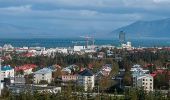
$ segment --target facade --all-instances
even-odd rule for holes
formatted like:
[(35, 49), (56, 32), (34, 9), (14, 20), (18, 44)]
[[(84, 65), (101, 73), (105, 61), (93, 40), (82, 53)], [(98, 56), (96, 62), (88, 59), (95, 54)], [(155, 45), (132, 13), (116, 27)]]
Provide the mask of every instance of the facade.
[(51, 83), (52, 79), (52, 73), (51, 69), (45, 68), (39, 70), (35, 72), (34, 73), (34, 83), (37, 84), (42, 80), (44, 80), (48, 82), (49, 83)]
[(132, 74), (133, 78), (133, 87), (140, 87), (138, 88), (143, 87), (144, 90), (149, 91), (153, 91), (153, 82), (154, 84), (153, 80), (154, 81), (152, 76), (148, 74), (145, 74), (148, 72), (144, 70), (139, 66), (141, 65), (134, 65), (131, 69)]
[(64, 82), (73, 81), (77, 81), (78, 77), (77, 75), (62, 75), (62, 81)]
[(152, 76), (148, 74), (143, 74), (145, 75), (137, 76), (135, 77), (134, 75), (133, 80), (133, 86), (136, 87), (143, 87), (144, 90), (149, 91), (153, 91), (153, 77)]
[(83, 86), (85, 91), (89, 90), (87, 89), (92, 90), (94, 88), (95, 80), (95, 79), (93, 74), (90, 70), (86, 69), (85, 70), (79, 73), (78, 78), (78, 84), (81, 86)]
[(9, 65), (7, 66), (2, 66), (1, 69), (1, 80), (5, 80), (3, 79), (6, 78), (14, 77), (14, 69)]

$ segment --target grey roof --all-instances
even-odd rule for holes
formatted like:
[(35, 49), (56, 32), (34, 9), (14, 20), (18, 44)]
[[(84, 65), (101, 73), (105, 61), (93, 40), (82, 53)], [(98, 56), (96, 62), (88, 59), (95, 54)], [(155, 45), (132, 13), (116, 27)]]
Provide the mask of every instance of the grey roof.
[(44, 68), (39, 70), (35, 72), (33, 73), (35, 74), (41, 74), (52, 73), (52, 70), (48, 68)]
[(91, 72), (89, 69), (85, 69), (85, 70), (79, 73), (79, 75), (84, 76), (93, 76), (92, 70)]

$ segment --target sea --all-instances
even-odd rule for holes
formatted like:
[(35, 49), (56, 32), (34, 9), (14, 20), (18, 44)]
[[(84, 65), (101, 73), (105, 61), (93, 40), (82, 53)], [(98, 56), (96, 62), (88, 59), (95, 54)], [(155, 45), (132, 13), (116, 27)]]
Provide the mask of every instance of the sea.
[[(36, 46), (49, 48), (62, 47), (73, 47), (75, 45), (86, 45), (87, 41), (83, 39), (73, 38), (68, 38), (62, 39), (64, 38), (58, 39), (59, 38), (55, 39), (54, 38), (50, 39), (43, 39), (33, 38), (31, 39), (0, 39), (0, 46), (3, 46), (5, 44), (10, 44), (15, 47), (21, 47), (25, 46), (30, 47), (34, 47)], [(128, 40), (132, 43), (132, 46), (137, 47), (170, 47), (170, 39), (130, 39), (132, 40)], [(96, 45), (105, 45), (120, 46), (120, 43), (118, 39), (96, 39), (93, 41), (89, 41), (88, 43), (89, 45), (94, 43)]]

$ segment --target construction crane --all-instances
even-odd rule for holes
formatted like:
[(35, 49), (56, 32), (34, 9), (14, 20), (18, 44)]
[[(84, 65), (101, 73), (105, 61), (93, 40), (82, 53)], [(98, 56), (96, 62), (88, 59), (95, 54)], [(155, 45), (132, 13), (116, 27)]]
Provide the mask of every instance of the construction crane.
[(85, 39), (86, 43), (86, 48), (88, 48), (89, 42), (89, 40), (92, 40), (94, 46), (94, 38), (93, 37), (85, 36), (80, 36), (80, 37)]

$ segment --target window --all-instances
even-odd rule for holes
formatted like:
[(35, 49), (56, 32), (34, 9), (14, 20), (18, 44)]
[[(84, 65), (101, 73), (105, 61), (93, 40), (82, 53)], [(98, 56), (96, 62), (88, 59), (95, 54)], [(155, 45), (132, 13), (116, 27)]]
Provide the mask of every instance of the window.
[(149, 80), (152, 81), (152, 79)]
[(147, 79), (146, 80), (147, 82)]
[(145, 79), (142, 80), (145, 81)]

